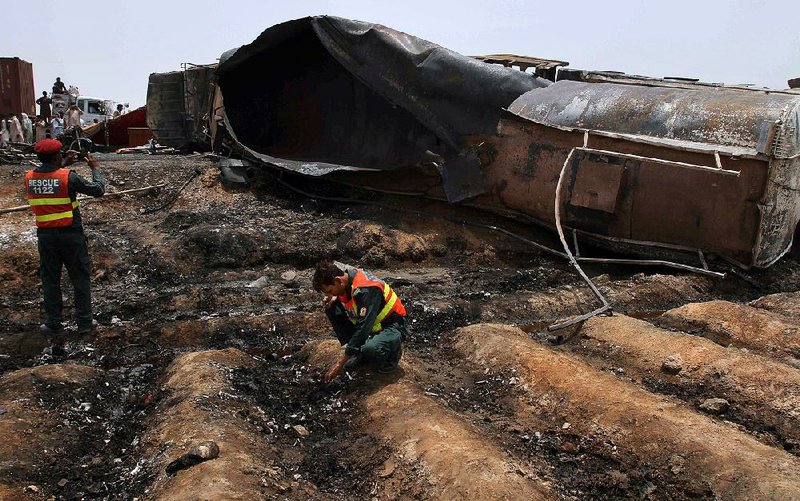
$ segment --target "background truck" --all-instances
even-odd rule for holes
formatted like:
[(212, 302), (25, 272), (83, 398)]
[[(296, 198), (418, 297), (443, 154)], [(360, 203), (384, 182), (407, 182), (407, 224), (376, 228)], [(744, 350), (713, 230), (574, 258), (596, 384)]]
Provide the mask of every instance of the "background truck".
[(116, 103), (115, 101), (102, 98), (80, 95), (76, 97), (69, 94), (53, 94), (53, 114), (64, 113), (66, 116), (66, 112), (71, 105), (75, 104), (83, 113), (81, 117), (86, 125), (90, 125), (96, 121), (101, 122), (110, 119), (116, 108)]

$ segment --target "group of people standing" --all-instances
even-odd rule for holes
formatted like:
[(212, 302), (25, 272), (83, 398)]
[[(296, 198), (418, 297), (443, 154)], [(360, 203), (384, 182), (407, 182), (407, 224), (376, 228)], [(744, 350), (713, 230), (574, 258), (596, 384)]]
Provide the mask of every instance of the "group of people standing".
[[(41, 108), (38, 117), (49, 121), (53, 115), (52, 111), (53, 99), (52, 95), (70, 95), (74, 97), (78, 97), (79, 93), (78, 88), (71, 85), (68, 90), (66, 86), (62, 81), (60, 77), (57, 77), (52, 87), (52, 94), (48, 95), (47, 91), (43, 91), (41, 97), (36, 100), (36, 104)], [(63, 113), (59, 113), (58, 115), (63, 115)]]
[(72, 127), (83, 125), (81, 117), (82, 113), (74, 104), (66, 113), (59, 113), (48, 117), (38, 116), (34, 122), (26, 113), (14, 114), (0, 118), (0, 147), (4, 147), (11, 143), (18, 143), (31, 144), (44, 138), (57, 138)]
[(35, 139), (33, 122), (26, 113), (20, 113), (20, 118), (15, 114), (0, 118), (0, 147), (5, 147), (9, 142), (20, 143), (32, 143)]
[(58, 76), (52, 87), (52, 96), (45, 91), (42, 92), (42, 96), (36, 101), (40, 108), (39, 118), (44, 120), (53, 130), (53, 137), (56, 137), (55, 130), (60, 130), (60, 134), (66, 129), (76, 126), (82, 126), (83, 124), (80, 116), (84, 113), (74, 104), (67, 109), (66, 113), (62, 111), (54, 114), (52, 109), (53, 101), (53, 95), (69, 95), (76, 99), (79, 94), (78, 88), (71, 85), (68, 90), (66, 86)]
[[(0, 116), (0, 147), (4, 147), (11, 143), (19, 143), (32, 144), (45, 138), (57, 138), (75, 126), (83, 126), (82, 111), (74, 104), (69, 107), (66, 112), (53, 113), (53, 98), (44, 90), (41, 97), (35, 101), (39, 108), (39, 114), (33, 120), (27, 113), (14, 114), (6, 116)], [(71, 85), (68, 89), (58, 76), (52, 87), (53, 94), (78, 96), (79, 92), (77, 88)]]

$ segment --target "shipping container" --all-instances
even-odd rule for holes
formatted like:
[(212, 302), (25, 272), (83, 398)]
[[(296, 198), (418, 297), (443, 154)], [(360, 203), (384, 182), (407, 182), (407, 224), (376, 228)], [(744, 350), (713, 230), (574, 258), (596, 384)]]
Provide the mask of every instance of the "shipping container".
[(0, 59), (0, 115), (16, 114), (23, 112), (32, 116), (36, 115), (35, 95), (32, 64), (17, 57), (5, 57)]

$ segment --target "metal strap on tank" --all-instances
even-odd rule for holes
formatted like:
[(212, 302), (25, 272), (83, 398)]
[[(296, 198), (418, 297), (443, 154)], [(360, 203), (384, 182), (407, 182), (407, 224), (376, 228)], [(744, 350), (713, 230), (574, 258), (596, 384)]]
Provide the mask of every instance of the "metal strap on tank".
[(569, 152), (568, 160), (576, 150), (590, 153), (603, 154), (623, 158), (665, 165), (671, 165), (689, 169), (738, 177), (740, 176), (740, 171), (723, 169), (720, 162), (718, 152), (714, 152), (715, 156), (715, 163), (718, 167), (712, 167), (676, 161), (662, 159), (612, 151), (596, 149), (585, 147), (575, 147)]
[(561, 169), (556, 188), (554, 210), (555, 224), (562, 246), (569, 261), (589, 287), (593, 293), (601, 302), (601, 306), (592, 311), (549, 326), (548, 331), (558, 330), (583, 321), (605, 312), (610, 312), (612, 308), (608, 301), (582, 269), (577, 261), (590, 262), (663, 265), (723, 278), (726, 274), (708, 270), (703, 259), (705, 269), (698, 268), (682, 264), (659, 260), (608, 259), (580, 257), (574, 257), (567, 243), (561, 222), (561, 211), (562, 205), (561, 196), (563, 183), (567, 167), (576, 151), (603, 154), (636, 160), (668, 165), (673, 165), (685, 168), (738, 177), (741, 172), (723, 169), (717, 157), (716, 162), (719, 167), (711, 167), (611, 151), (588, 148), (588, 132), (584, 132), (584, 146), (572, 148), (567, 156)]

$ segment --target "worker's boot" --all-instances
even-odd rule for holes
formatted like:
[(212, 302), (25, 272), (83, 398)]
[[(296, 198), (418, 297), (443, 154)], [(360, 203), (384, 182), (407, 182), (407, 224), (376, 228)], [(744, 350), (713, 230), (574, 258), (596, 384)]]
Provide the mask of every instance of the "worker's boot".
[(350, 358), (343, 366), (343, 370), (347, 372), (351, 372), (355, 370), (364, 364), (363, 356), (359, 355)]
[(390, 357), (386, 364), (380, 367), (378, 370), (379, 373), (386, 374), (394, 372), (397, 368), (402, 357), (403, 351), (402, 343), (398, 350), (394, 355)]
[(92, 333), (96, 330), (99, 325), (97, 321), (93, 319), (90, 324), (79, 325), (76, 332), (80, 335), (88, 334)]
[(40, 333), (45, 336), (51, 337), (53, 336), (62, 335), (64, 332), (63, 326), (59, 323), (60, 324), (47, 325), (49, 324), (41, 324), (39, 328)]

